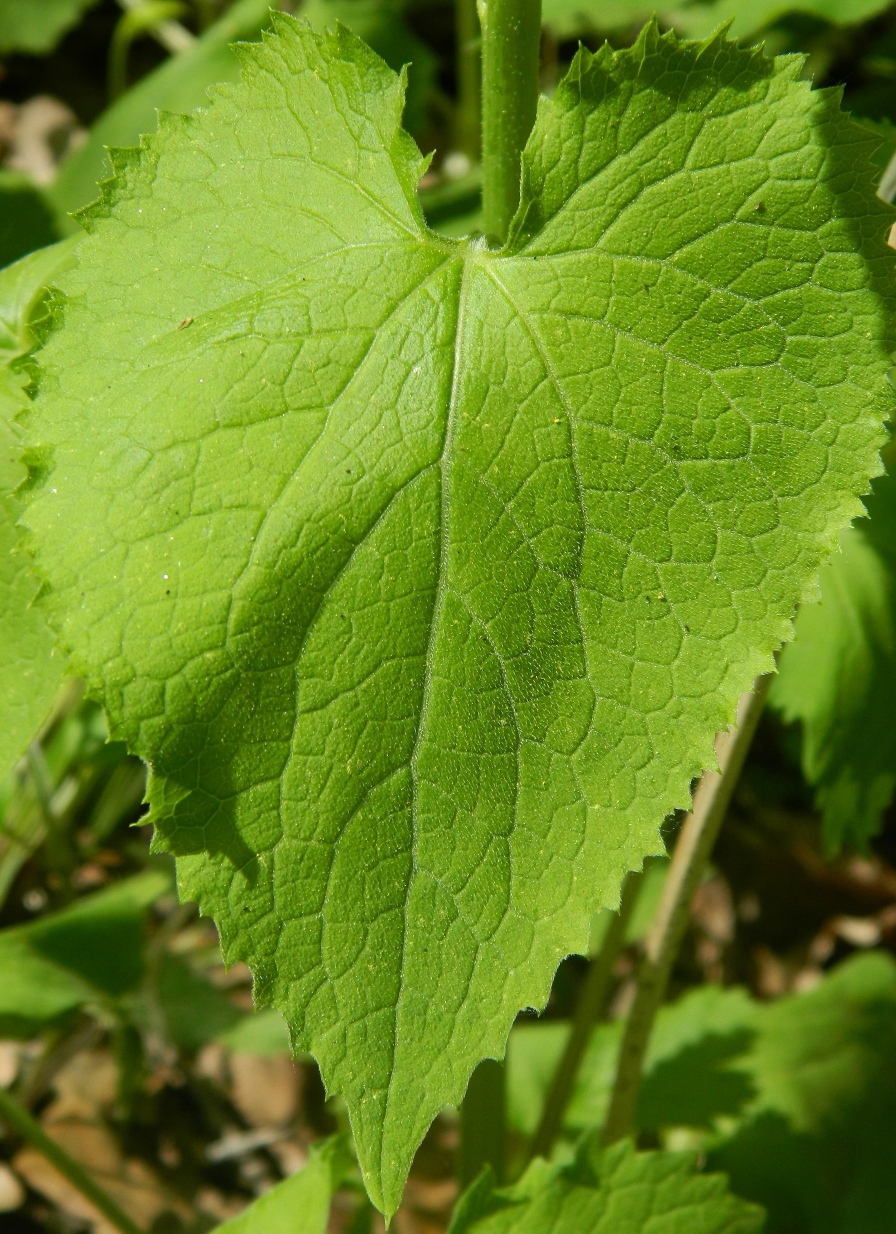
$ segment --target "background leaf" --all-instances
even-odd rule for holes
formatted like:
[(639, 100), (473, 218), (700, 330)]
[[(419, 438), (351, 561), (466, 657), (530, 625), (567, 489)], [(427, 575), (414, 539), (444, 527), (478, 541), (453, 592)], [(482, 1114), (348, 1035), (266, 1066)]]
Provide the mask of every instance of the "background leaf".
[(856, 24), (884, 11), (888, 6), (885, 0), (752, 0), (746, 4), (736, 0), (716, 0), (711, 4), (682, 7), (676, 15), (676, 26), (685, 33), (697, 37), (706, 36), (724, 22), (731, 21), (731, 33), (733, 37), (744, 38), (768, 27), (790, 13), (807, 14), (819, 19), (842, 25)]
[(345, 1176), (352, 1162), (344, 1137), (337, 1136), (313, 1146), (308, 1162), (301, 1170), (258, 1199), (242, 1213), (216, 1228), (216, 1234), (326, 1234), (332, 1194)]
[(24, 926), (0, 930), (0, 1032), (8, 1036), (23, 1036), (102, 995), (118, 997), (136, 988), (143, 974), (144, 919), (147, 907), (170, 887), (170, 877), (162, 871), (150, 871), (84, 898), (71, 907)]
[(98, 183), (112, 171), (106, 148), (136, 146), (142, 134), (156, 131), (158, 111), (189, 112), (208, 103), (208, 89), (215, 83), (237, 79), (240, 64), (231, 46), (234, 41), (256, 38), (269, 22), (271, 0), (237, 0), (217, 22), (200, 36), (189, 49), (171, 57), (145, 77), (104, 112), (91, 128), (87, 141), (70, 155), (63, 165), (57, 178), (47, 191), (49, 199), (62, 217), (85, 206), (99, 195)]
[(863, 848), (880, 829), (882, 814), (891, 802), (896, 781), (896, 726), (892, 723), (896, 689), (896, 482), (890, 473), (875, 482), (872, 495), (866, 499), (868, 518), (858, 520), (841, 538), (841, 550), (820, 574), (821, 601), (803, 606), (797, 618), (795, 641), (785, 649), (769, 700), (790, 721), (802, 722), (802, 765), (808, 782), (816, 786), (816, 800), (823, 815), (825, 841), (832, 851), (847, 842)]
[[(767, 1234), (883, 1234), (896, 1202), (896, 1180), (890, 1167), (890, 1146), (896, 1133), (896, 963), (885, 953), (869, 953), (842, 963), (812, 991), (764, 1005), (739, 989), (699, 987), (661, 1010), (649, 1049), (636, 1122), (641, 1133), (670, 1137), (683, 1126), (709, 1156), (710, 1168), (725, 1170), (736, 1193), (768, 1209)], [(508, 1054), (509, 1118), (517, 1131), (531, 1136), (553, 1066), (565, 1042), (567, 1024), (519, 1025), (512, 1034)], [(595, 1029), (567, 1115), (568, 1138), (603, 1120), (608, 1105), (622, 1025), (619, 1021)]]
[(32, 53), (48, 52), (63, 35), (76, 23), (83, 13), (95, 0), (0, 0), (0, 52), (17, 51)]
[(537, 1161), (515, 1187), (489, 1194), (486, 1178), (461, 1200), (448, 1234), (617, 1234), (676, 1234), (687, 1229), (688, 1234), (758, 1234), (765, 1222), (762, 1210), (730, 1194), (724, 1176), (696, 1174), (696, 1155), (687, 1153), (636, 1152), (627, 1141), (601, 1151), (597, 1133), (580, 1145), (575, 1165), (555, 1170)]
[(7, 169), (0, 169), (0, 266), (4, 267), (35, 250), (52, 244), (61, 239), (63, 234), (46, 194), (21, 173)]

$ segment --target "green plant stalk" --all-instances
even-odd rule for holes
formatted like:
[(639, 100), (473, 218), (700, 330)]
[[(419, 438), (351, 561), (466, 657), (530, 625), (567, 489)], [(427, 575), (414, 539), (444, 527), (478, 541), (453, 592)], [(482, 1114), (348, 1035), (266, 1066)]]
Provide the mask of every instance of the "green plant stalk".
[(0, 1088), (0, 1115), (53, 1165), (121, 1234), (143, 1234), (142, 1230), (125, 1214), (103, 1188), (98, 1185), (82, 1166), (65, 1152), (6, 1090)]
[(506, 1129), (505, 1100), (505, 1071), (503, 1063), (487, 1058), (482, 1061), (472, 1073), (460, 1111), (460, 1156), (459, 1173), (461, 1189), (466, 1188), (478, 1177), (485, 1165), (491, 1166), (497, 1183), (503, 1182)]
[(506, 240), (510, 223), (519, 204), (521, 171), (520, 156), (534, 124), (538, 97), (541, 11), (540, 0), (479, 0), (479, 13), (482, 32), (482, 118), (483, 209), (485, 232), (502, 242)]
[(576, 1079), (595, 1025), (605, 1014), (616, 962), (625, 944), (626, 931), (636, 904), (643, 879), (643, 873), (632, 871), (624, 883), (618, 912), (614, 913), (599, 951), (593, 958), (577, 1003), (570, 1033), (564, 1050), (551, 1079), (541, 1118), (530, 1148), (530, 1159), (539, 1156), (549, 1158), (554, 1142), (561, 1129), (564, 1114), (574, 1089)]
[(74, 856), (60, 820), (54, 811), (52, 799), (55, 788), (42, 747), (36, 739), (28, 747), (25, 757), (46, 832), (48, 854), (53, 871), (63, 879), (65, 899), (71, 899), (70, 875), (75, 863)]
[(457, 74), (458, 100), (455, 127), (455, 145), (474, 163), (479, 161), (481, 148), (481, 40), (476, 0), (456, 0)]
[(643, 1064), (655, 1017), (663, 1001), (672, 965), (686, 929), (691, 901), (701, 881), (759, 721), (772, 677), (770, 673), (754, 682), (754, 688), (739, 699), (736, 726), (718, 737), (715, 745), (720, 770), (705, 772), (695, 793), (692, 808), (679, 833), (657, 913), (645, 942), (644, 954), (639, 970), (635, 999), (624, 1029), (613, 1090), (602, 1139), (608, 1145), (634, 1134), (637, 1104), (643, 1077)]

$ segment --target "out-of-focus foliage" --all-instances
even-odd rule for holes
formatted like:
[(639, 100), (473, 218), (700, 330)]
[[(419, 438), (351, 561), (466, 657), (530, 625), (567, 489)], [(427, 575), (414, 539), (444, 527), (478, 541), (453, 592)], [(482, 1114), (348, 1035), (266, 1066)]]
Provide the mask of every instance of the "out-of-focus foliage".
[(60, 214), (80, 209), (98, 196), (97, 183), (112, 173), (106, 152), (107, 147), (127, 147), (137, 145), (141, 135), (156, 130), (158, 111), (189, 112), (208, 103), (207, 90), (215, 83), (235, 80), (239, 73), (239, 60), (232, 47), (233, 42), (257, 38), (270, 19), (271, 0), (239, 0), (188, 49), (170, 58), (135, 85), (109, 108), (93, 126), (85, 143), (68, 158), (47, 195)]
[(67, 30), (75, 24), (83, 13), (95, 0), (0, 0), (0, 52), (17, 51), (40, 53), (50, 51)]
[[(675, 1128), (688, 1127), (715, 1167), (730, 1173), (735, 1192), (762, 1203), (769, 1211), (768, 1234), (882, 1234), (896, 1203), (896, 1174), (889, 1168), (890, 1148), (896, 1135), (896, 964), (887, 956), (871, 953), (841, 965), (814, 990), (765, 1005), (752, 999), (742, 990), (703, 986), (663, 1009), (654, 1030), (638, 1112), (640, 1130), (669, 1137)], [(509, 1052), (509, 1118), (522, 1133), (534, 1129), (546, 1084), (566, 1038), (566, 1024), (521, 1025), (512, 1034)], [(604, 1119), (622, 1025), (618, 1022), (596, 1029), (566, 1119), (570, 1136)], [(866, 1224), (852, 1223), (858, 1211)]]
[(85, 898), (69, 908), (29, 924), (0, 931), (0, 1036), (25, 1036), (88, 1003), (124, 995), (137, 987), (144, 972), (144, 920), (147, 908), (172, 885), (169, 873), (149, 871)]
[(740, 38), (751, 36), (794, 13), (806, 14), (834, 24), (849, 25), (863, 22), (888, 8), (887, 0), (748, 0), (715, 0), (711, 3), (672, 3), (651, 5), (644, 0), (607, 0), (606, 4), (589, 0), (544, 0), (542, 8), (543, 22), (561, 38), (589, 32), (610, 30), (643, 21), (655, 12), (663, 21), (688, 36), (702, 38), (725, 23), (731, 23), (731, 35)]
[(637, 1153), (627, 1141), (602, 1150), (598, 1132), (584, 1138), (571, 1165), (553, 1168), (537, 1160), (514, 1187), (493, 1192), (490, 1175), (483, 1176), (460, 1201), (448, 1234), (677, 1234), (758, 1234), (764, 1223), (764, 1211), (730, 1194), (723, 1175), (698, 1174), (695, 1153), (653, 1152)]
[(216, 1234), (326, 1234), (332, 1195), (352, 1166), (353, 1161), (344, 1137), (336, 1137), (315, 1146), (304, 1168), (258, 1199), (241, 1214), (217, 1228)]
[(889, 474), (875, 482), (873, 493), (866, 501), (869, 518), (859, 520), (841, 538), (841, 551), (821, 573), (819, 603), (802, 607), (796, 622), (796, 638), (783, 652), (771, 699), (788, 720), (802, 722), (802, 754), (805, 776), (815, 786), (829, 847), (836, 848), (845, 842), (863, 846), (879, 830), (882, 814), (890, 803), (896, 783), (896, 726), (893, 707), (896, 702), (896, 480)]
[(37, 249), (50, 245), (60, 238), (61, 227), (45, 194), (22, 172), (0, 168), (0, 266), (4, 267)]

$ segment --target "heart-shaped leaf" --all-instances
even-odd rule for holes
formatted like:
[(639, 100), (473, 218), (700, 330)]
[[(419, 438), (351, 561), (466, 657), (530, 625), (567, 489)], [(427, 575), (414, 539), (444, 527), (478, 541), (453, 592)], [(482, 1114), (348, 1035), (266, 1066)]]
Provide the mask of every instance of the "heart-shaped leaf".
[(283, 1009), (298, 1046), (317, 1055), (328, 1088), (345, 1094), (370, 1195), (387, 1213), (395, 1209), (412, 1154), (437, 1110), (460, 1100), (473, 1065), (501, 1051), (518, 1008), (544, 1003), (558, 959), (586, 947), (593, 910), (616, 901), (622, 874), (661, 847), (657, 828), (713, 758), (712, 736), (732, 719), (735, 701), (789, 633), (792, 614), (874, 473), (888, 409), (889, 209), (874, 197), (870, 134), (841, 117), (835, 94), (811, 91), (796, 58), (773, 62), (718, 39), (692, 45), (648, 28), (630, 51), (580, 52), (552, 102), (544, 99), (524, 161), (523, 202), (507, 248), (442, 238), (426, 230), (414, 193), (425, 162), (401, 129), (402, 83), (347, 31), (325, 36), (279, 16), (275, 36), (245, 51), (242, 84), (220, 88), (207, 115), (168, 118), (140, 150), (116, 154), (116, 176), (87, 215), (78, 271), (64, 277), (64, 323), (47, 346), (31, 441), (55, 449), (55, 468), (27, 517), (66, 643), (109, 712), (113, 732), (151, 762), (157, 842), (177, 854), (181, 890), (217, 919), (227, 957), (251, 963), (259, 998)]

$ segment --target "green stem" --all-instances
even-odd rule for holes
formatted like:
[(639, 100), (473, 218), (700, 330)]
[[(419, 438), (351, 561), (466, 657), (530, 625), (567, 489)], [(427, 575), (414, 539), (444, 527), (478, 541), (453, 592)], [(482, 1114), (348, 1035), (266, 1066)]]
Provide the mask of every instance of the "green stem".
[(485, 232), (502, 242), (506, 241), (510, 223), (519, 204), (521, 170), (520, 157), (535, 120), (539, 84), (540, 0), (478, 0), (482, 32), (483, 204)]
[(61, 821), (57, 816), (53, 807), (54, 783), (41, 746), (36, 739), (28, 747), (25, 757), (46, 832), (47, 852), (52, 872), (61, 878), (66, 901), (71, 898), (70, 874), (76, 862)]
[(563, 1116), (571, 1096), (594, 1026), (605, 1014), (616, 962), (625, 944), (626, 931), (638, 898), (643, 876), (641, 872), (631, 872), (624, 883), (619, 911), (614, 913), (599, 951), (593, 958), (578, 1001), (571, 1029), (563, 1054), (551, 1079), (541, 1119), (531, 1145), (530, 1158), (538, 1156), (549, 1158), (555, 1140), (562, 1126)]
[(5, 1090), (0, 1087), (0, 1115), (35, 1148), (44, 1155), (59, 1172), (122, 1234), (143, 1234), (142, 1230), (123, 1212), (103, 1188), (99, 1186), (80, 1164), (72, 1158), (46, 1133), (38, 1122)]
[(610, 1144), (634, 1134), (638, 1099), (643, 1077), (643, 1064), (655, 1017), (663, 1001), (672, 965), (687, 927), (690, 904), (702, 879), (761, 714), (771, 679), (771, 675), (757, 679), (753, 690), (740, 697), (736, 726), (717, 738), (716, 749), (720, 771), (706, 771), (695, 793), (692, 808), (679, 833), (657, 914), (645, 943), (635, 999), (625, 1027), (608, 1115), (603, 1132), (604, 1144)]
[(460, 1183), (463, 1190), (478, 1177), (485, 1165), (490, 1165), (499, 1184), (503, 1178), (506, 1123), (505, 1114), (505, 1072), (503, 1064), (492, 1059), (484, 1059), (473, 1072), (460, 1111)]
[(479, 161), (481, 144), (481, 40), (476, 0), (456, 0), (457, 67), (458, 95), (455, 142), (458, 150), (462, 151), (474, 163)]

